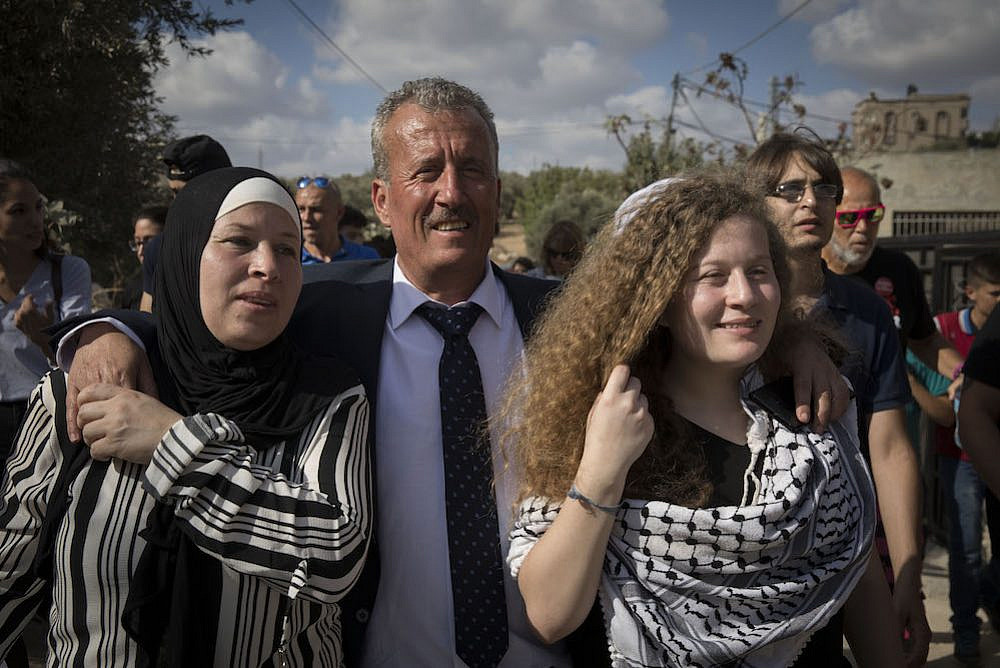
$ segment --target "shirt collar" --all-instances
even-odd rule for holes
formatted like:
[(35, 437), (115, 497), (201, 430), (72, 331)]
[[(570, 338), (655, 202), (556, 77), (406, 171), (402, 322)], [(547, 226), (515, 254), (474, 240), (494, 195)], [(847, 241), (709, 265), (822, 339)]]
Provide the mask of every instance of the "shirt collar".
[(960, 329), (967, 335), (975, 335), (977, 331), (971, 317), (972, 311), (972, 307), (968, 307), (959, 311), (959, 321)]
[[(392, 288), (389, 307), (389, 325), (394, 331), (404, 324), (417, 307), (429, 301), (448, 306), (433, 299), (414, 286), (404, 274), (396, 257), (393, 262)], [(499, 280), (493, 271), (490, 263), (487, 258), (485, 276), (468, 299), (460, 303), (477, 303), (489, 316), (499, 329), (503, 326), (502, 317), (503, 312), (502, 287)]]

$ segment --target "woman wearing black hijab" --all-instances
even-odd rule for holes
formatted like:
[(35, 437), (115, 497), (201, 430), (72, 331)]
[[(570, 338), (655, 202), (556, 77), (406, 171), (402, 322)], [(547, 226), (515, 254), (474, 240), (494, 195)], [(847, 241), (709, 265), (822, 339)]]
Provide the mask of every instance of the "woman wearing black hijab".
[(155, 295), (159, 350), (149, 350), (162, 401), (132, 391), (100, 385), (82, 392), (80, 417), (91, 450), (68, 442), (64, 420), (65, 385), (62, 372), (51, 372), (36, 390), (0, 490), (0, 657), (50, 589), (52, 594), (48, 646), (50, 663), (106, 666), (161, 665), (341, 665), (339, 601), (358, 578), (368, 547), (372, 518), (368, 407), (362, 386), (349, 370), (332, 360), (303, 356), (283, 336), (301, 286), (301, 228), (293, 199), (271, 175), (248, 167), (212, 171), (191, 181), (170, 207)]

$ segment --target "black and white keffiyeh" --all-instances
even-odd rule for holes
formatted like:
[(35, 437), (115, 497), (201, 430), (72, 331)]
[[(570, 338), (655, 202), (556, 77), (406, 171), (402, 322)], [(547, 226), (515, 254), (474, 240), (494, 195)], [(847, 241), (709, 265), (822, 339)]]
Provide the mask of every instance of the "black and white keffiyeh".
[[(599, 589), (613, 666), (712, 666), (734, 661), (741, 666), (784, 666), (793, 663), (813, 632), (824, 626), (843, 605), (867, 566), (875, 521), (874, 491), (870, 475), (858, 449), (857, 422), (855, 406), (825, 434), (790, 431), (764, 412), (743, 404), (751, 420), (747, 437), (752, 459), (764, 456), (763, 475), (754, 498), (739, 506), (692, 509), (665, 502), (626, 499), (618, 512), (606, 552)], [(527, 553), (556, 517), (561, 504), (535, 497), (524, 500), (513, 530), (508, 561), (515, 578)], [(762, 382), (758, 373), (751, 371), (743, 381), (744, 396)]]

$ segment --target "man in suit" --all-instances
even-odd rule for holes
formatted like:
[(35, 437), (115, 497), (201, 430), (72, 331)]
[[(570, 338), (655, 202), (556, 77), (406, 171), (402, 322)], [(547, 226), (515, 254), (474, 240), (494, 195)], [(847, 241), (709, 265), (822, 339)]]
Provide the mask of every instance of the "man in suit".
[[(441, 335), (414, 311), (424, 303), (449, 306), (471, 301), (484, 310), (468, 333), (479, 367), (487, 410), (494, 408), (509, 369), (520, 357), (528, 327), (551, 284), (502, 272), (487, 260), (499, 212), (498, 143), (491, 111), (476, 93), (458, 84), (434, 78), (408, 82), (379, 105), (371, 130), (375, 170), (371, 201), (380, 220), (390, 229), (398, 251), (395, 261), (307, 266), (306, 280), (312, 283), (302, 296), (296, 321), (305, 345), (336, 351), (354, 364), (375, 402), (375, 416), (378, 559), (368, 563), (380, 570), (373, 608), (365, 601), (376, 582), (369, 572), (345, 607), (345, 641), (357, 637), (355, 624), (364, 625), (363, 665), (462, 665), (456, 651), (452, 572), (448, 533), (439, 392), (435, 382), (444, 344)], [(499, 666), (570, 665), (563, 647), (544, 647), (529, 628), (516, 586), (504, 567), (504, 594), (508, 632), (506, 652)], [(502, 555), (506, 553), (511, 487), (500, 477), (495, 501)], [(494, 471), (502, 473), (502, 461), (493, 438)]]
[[(599, 665), (603, 656), (559, 645), (543, 646), (528, 624), (516, 585), (502, 564), (502, 603), (485, 612), (496, 620), (473, 630), (488, 635), (504, 629), (497, 658), (463, 659), (458, 628), (466, 625), (455, 579), (482, 575), (482, 563), (472, 564), (450, 544), (446, 479), (450, 475), (443, 449), (441, 398), (449, 388), (438, 380), (445, 342), (421, 311), (474, 304), (480, 313), (466, 336), (475, 354), (487, 414), (496, 405), (505, 379), (521, 356), (524, 339), (552, 283), (504, 272), (487, 260), (499, 212), (498, 140), (491, 112), (477, 93), (453, 82), (432, 78), (408, 82), (381, 102), (371, 128), (375, 172), (371, 195), (376, 213), (391, 232), (399, 253), (395, 259), (314, 265), (306, 268), (306, 284), (289, 330), (303, 348), (340, 356), (356, 368), (375, 408), (376, 540), (363, 576), (342, 606), (347, 665), (380, 666), (538, 666)], [(496, 477), (496, 497), (481, 503), (468, 494), (472, 511), (484, 531), (505, 555), (513, 488), (494, 439), (489, 457)], [(105, 341), (79, 347), (70, 382), (80, 386), (107, 378), (142, 377), (141, 373), (107, 365), (104, 360), (123, 356)], [(588, 639), (607, 657), (600, 618), (593, 633), (585, 626), (575, 641)], [(829, 364), (829, 376), (817, 386), (829, 389), (836, 370)]]

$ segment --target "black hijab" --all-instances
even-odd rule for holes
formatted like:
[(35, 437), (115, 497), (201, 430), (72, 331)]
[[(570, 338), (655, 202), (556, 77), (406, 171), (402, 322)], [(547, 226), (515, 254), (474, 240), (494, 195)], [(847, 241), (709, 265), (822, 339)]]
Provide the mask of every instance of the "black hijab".
[(221, 208), (236, 187), (252, 179), (267, 179), (280, 187), (264, 198), (239, 202), (264, 201), (283, 207), (300, 225), (294, 200), (273, 176), (255, 168), (238, 167), (213, 170), (191, 180), (179, 193), (169, 210), (156, 276), (154, 299), (158, 343), (164, 368), (170, 377), (182, 414), (215, 412), (237, 423), (256, 448), (300, 432), (318, 412), (325, 408), (336, 393), (344, 389), (336, 380), (343, 375), (340, 367), (315, 358), (307, 358), (291, 345), (284, 333), (271, 343), (254, 351), (238, 351), (224, 346), (211, 334), (202, 316), (199, 298), (201, 257)]

